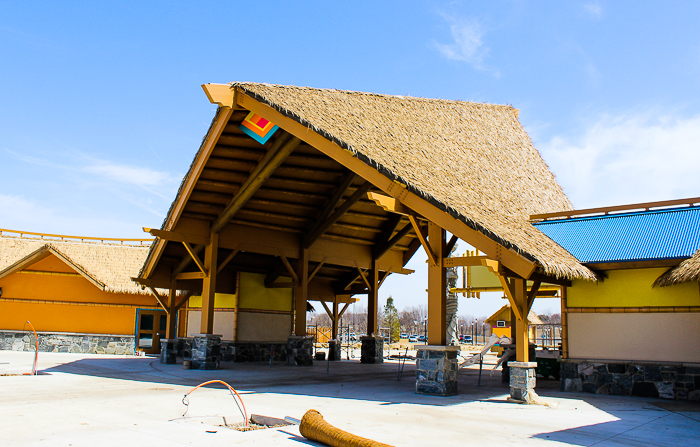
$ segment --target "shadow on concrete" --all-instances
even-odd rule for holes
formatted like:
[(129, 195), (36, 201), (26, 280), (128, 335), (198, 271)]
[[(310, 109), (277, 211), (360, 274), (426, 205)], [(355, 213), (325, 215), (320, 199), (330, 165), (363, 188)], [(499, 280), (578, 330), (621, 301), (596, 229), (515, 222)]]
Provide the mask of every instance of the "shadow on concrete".
[[(476, 401), (505, 401), (509, 392), (508, 386), (501, 383), (501, 370), (490, 376), (490, 369), (496, 360), (484, 365), (480, 386), (478, 386), (478, 365), (461, 369), (458, 375), (459, 395), (445, 397), (415, 394), (415, 363), (408, 361), (404, 366), (401, 380), (398, 380), (399, 362), (386, 362), (382, 364), (362, 364), (357, 360), (344, 360), (332, 362), (314, 362), (314, 366), (304, 367), (275, 362), (272, 367), (267, 363), (222, 363), (219, 370), (184, 370), (182, 364), (161, 364), (156, 357), (106, 357), (102, 358), (86, 358), (61, 364), (44, 370), (47, 374), (57, 372), (171, 385), (194, 386), (209, 380), (223, 380), (238, 390), (249, 393), (274, 393), (306, 395), (321, 397), (357, 399), (380, 402), (384, 405), (407, 403), (423, 405), (447, 406)], [(559, 388), (559, 381), (538, 378), (538, 391), (542, 395)]]
[(700, 430), (700, 403), (675, 401), (647, 401), (638, 397), (626, 396), (609, 396), (563, 393), (563, 396), (579, 400), (583, 406), (588, 404), (608, 414), (613, 421), (584, 425), (569, 429), (537, 434), (533, 438), (565, 443), (570, 445), (589, 446), (623, 445), (628, 446), (648, 446), (653, 439), (653, 445), (662, 446), (697, 445), (697, 434)]

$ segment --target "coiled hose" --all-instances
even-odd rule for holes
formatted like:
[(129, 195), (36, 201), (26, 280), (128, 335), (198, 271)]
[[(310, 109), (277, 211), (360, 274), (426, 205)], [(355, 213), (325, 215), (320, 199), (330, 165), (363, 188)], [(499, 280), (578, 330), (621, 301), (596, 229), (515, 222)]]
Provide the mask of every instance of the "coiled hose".
[(357, 436), (339, 429), (326, 422), (318, 411), (310, 409), (303, 416), (299, 429), (300, 433), (309, 440), (320, 442), (333, 447), (392, 447), (392, 446), (365, 438)]

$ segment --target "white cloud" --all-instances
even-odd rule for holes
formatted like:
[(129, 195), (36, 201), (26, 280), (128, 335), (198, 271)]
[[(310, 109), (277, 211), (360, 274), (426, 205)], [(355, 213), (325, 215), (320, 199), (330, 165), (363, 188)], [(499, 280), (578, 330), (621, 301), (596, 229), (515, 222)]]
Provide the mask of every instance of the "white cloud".
[(451, 43), (446, 44), (433, 41), (432, 46), (447, 59), (466, 62), (476, 69), (483, 70), (489, 70), (484, 61), (489, 51), (489, 47), (485, 46), (483, 37), (485, 33), (483, 26), (476, 19), (466, 19), (453, 17), (442, 14), (443, 18), (447, 21), (452, 39)]
[(619, 116), (602, 116), (590, 125), (579, 135), (571, 138), (555, 136), (547, 143), (540, 146), (543, 156), (576, 208), (632, 203), (700, 196), (700, 177), (697, 173), (697, 168), (700, 164), (700, 116), (688, 117), (631, 114)]
[(143, 187), (148, 187), (161, 186), (172, 181), (171, 176), (164, 172), (155, 171), (147, 168), (124, 165), (112, 164), (106, 161), (100, 161), (98, 163), (84, 167), (83, 171), (94, 174), (122, 183)]
[(602, 8), (600, 4), (596, 1), (597, 2), (588, 3), (583, 5), (584, 8), (586, 12), (592, 16), (597, 19), (600, 19), (602, 16)]

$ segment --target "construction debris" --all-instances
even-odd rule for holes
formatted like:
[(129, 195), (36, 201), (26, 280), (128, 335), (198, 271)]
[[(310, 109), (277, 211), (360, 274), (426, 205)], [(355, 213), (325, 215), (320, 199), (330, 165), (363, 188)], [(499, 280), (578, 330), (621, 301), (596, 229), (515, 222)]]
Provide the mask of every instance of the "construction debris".
[(389, 445), (378, 442), (365, 438), (354, 435), (339, 429), (327, 423), (321, 414), (315, 410), (310, 409), (303, 416), (299, 429), (300, 433), (309, 440), (320, 442), (333, 447), (392, 447)]

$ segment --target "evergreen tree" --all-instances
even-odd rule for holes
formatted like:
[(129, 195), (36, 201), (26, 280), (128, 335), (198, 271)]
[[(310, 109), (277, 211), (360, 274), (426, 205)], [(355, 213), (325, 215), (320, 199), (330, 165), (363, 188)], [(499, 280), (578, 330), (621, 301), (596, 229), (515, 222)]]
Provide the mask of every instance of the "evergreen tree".
[(389, 329), (390, 337), (389, 342), (398, 341), (400, 337), (400, 323), (399, 318), (398, 311), (394, 305), (394, 302), (392, 296), (388, 296), (386, 304), (384, 307), (384, 321)]

